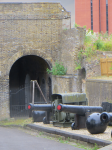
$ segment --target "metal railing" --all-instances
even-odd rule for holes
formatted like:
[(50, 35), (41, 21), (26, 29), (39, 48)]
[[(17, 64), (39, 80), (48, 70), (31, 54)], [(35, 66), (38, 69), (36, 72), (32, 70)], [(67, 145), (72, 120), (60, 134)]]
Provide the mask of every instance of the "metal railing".
[(25, 103), (25, 88), (31, 88), (29, 87), (25, 87), (24, 89), (23, 85), (21, 88), (20, 86), (20, 89), (16, 91), (10, 91), (10, 115), (11, 119), (13, 116), (13, 118), (20, 117), (28, 117), (28, 112), (27, 105)]
[[(32, 98), (33, 96), (33, 100), (35, 104), (40, 104), (44, 103), (43, 104), (47, 103), (47, 101), (44, 96), (37, 82), (35, 80), (36, 87), (35, 85), (32, 89), (32, 86), (25, 87), (21, 86), (20, 89), (19, 89), (16, 91), (13, 90), (12, 92), (10, 89), (10, 117), (12, 118), (21, 117), (19, 118), (25, 117), (29, 117), (28, 106), (29, 103), (32, 102)], [(26, 93), (28, 94), (25, 94), (25, 90), (28, 89), (29, 87), (29, 92)], [(33, 92), (34, 91), (36, 92)]]
[(10, 107), (10, 115), (11, 119), (13, 116), (14, 118), (18, 117), (22, 118), (20, 117), (29, 117), (28, 109), (25, 109), (25, 105), (13, 105), (11, 106)]

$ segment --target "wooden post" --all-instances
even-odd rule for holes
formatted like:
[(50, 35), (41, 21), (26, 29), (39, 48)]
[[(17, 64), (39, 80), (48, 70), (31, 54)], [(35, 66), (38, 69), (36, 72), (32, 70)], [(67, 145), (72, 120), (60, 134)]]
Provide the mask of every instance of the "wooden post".
[(46, 103), (47, 103), (47, 102), (46, 98), (45, 98), (43, 93), (37, 81), (35, 79), (35, 82), (42, 96)]
[(106, 62), (107, 74), (108, 78), (109, 77), (108, 70), (108, 61), (106, 57)]
[(101, 71), (101, 77), (102, 75), (102, 59), (100, 59), (100, 63)]

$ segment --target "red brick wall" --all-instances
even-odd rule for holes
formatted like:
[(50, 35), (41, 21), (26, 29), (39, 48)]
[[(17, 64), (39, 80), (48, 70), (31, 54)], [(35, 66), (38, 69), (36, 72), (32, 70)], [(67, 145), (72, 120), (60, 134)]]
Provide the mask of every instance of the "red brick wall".
[(81, 26), (87, 25), (86, 26), (88, 30), (90, 28), (91, 30), (91, 13), (90, 0), (75, 0), (75, 23), (80, 25)]
[(93, 0), (93, 31), (96, 32), (100, 32), (99, 29), (99, 0)]
[(112, 34), (112, 0), (108, 0), (108, 22), (109, 34)]
[[(75, 0), (75, 23), (80, 24), (78, 25), (82, 26), (86, 25), (87, 27), (87, 29), (91, 28), (91, 9), (90, 0)], [(100, 19), (99, 16), (99, 0), (93, 0), (93, 31), (96, 32), (100, 32), (100, 29), (101, 31), (101, 32), (105, 33), (106, 31), (106, 0), (100, 0)], [(112, 33), (112, 18), (111, 20), (112, 16), (112, 0), (108, 0), (108, 24), (109, 34)], [(101, 26), (101, 29), (100, 28)]]
[[(106, 0), (100, 0), (100, 11), (101, 25), (101, 31), (105, 33), (106, 31)], [(112, 9), (112, 8), (111, 7), (111, 9)]]

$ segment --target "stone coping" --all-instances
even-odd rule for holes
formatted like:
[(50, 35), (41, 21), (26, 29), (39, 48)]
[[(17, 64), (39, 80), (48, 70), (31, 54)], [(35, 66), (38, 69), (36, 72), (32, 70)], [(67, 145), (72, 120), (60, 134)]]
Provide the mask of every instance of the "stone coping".
[(68, 138), (68, 137), (72, 139), (81, 141), (86, 142), (90, 144), (95, 144), (95, 143), (100, 146), (105, 147), (103, 146), (107, 146), (111, 144), (112, 144), (112, 142), (111, 141), (101, 140), (103, 139), (94, 138), (89, 136), (77, 134), (72, 133), (64, 131), (63, 131), (56, 129), (55, 129), (48, 127), (41, 126), (33, 124), (27, 124), (26, 127), (28, 127), (32, 129), (34, 129), (40, 131), (46, 132), (50, 134), (54, 134), (58, 135), (63, 136), (66, 138)]
[(59, 78), (74, 78), (74, 76), (72, 75), (54, 75), (54, 77)]
[(111, 83), (112, 81), (112, 79), (107, 79), (109, 80), (103, 79), (87, 79), (86, 82), (99, 82), (103, 83), (103, 82), (107, 83)]

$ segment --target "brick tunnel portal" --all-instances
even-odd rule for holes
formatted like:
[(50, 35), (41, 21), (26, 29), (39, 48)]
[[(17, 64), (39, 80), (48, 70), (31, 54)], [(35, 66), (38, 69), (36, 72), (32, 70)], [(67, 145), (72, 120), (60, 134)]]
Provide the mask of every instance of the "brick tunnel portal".
[[(50, 101), (50, 97), (52, 93), (51, 83), (51, 79), (50, 75), (46, 72), (46, 69), (50, 67), (46, 60), (38, 56), (32, 55), (28, 55), (20, 58), (12, 65), (9, 76), (9, 80), (10, 98), (10, 117), (17, 117), (15, 116), (21, 117), (27, 114), (27, 107), (29, 103), (30, 101), (31, 103), (31, 92), (30, 81), (33, 80), (37, 80), (38, 83), (44, 95), (48, 102)], [(35, 96), (34, 102), (37, 103), (43, 103), (45, 102), (40, 93), (37, 87), (35, 87)]]

